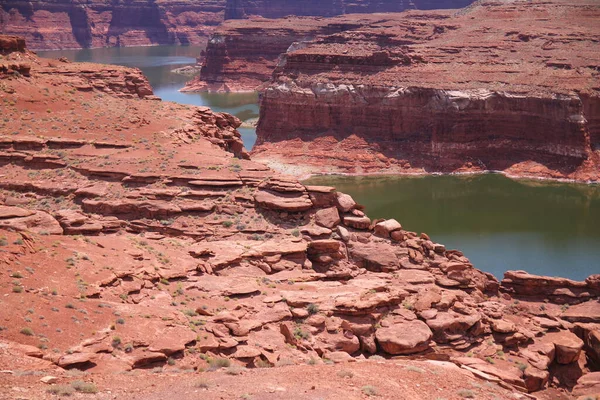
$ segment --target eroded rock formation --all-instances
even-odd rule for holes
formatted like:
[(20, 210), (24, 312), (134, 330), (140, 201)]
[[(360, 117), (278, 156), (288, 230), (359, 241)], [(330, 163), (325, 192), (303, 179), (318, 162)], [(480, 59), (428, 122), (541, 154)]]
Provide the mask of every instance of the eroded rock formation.
[[(505, 171), (510, 174), (595, 181), (599, 180), (598, 126), (600, 95), (598, 89), (598, 20), (600, 7), (594, 2), (572, 4), (557, 0), (542, 5), (535, 2), (482, 2), (457, 13), (445, 11), (421, 12), (387, 15), (387, 20), (374, 22), (363, 27), (320, 38), (288, 51), (274, 73), (273, 81), (263, 92), (255, 158), (278, 163), (311, 165), (313, 172), (382, 173)], [(577, 21), (577, 29), (560, 21)]]
[(9, 34), (20, 35), (26, 39), (30, 48), (39, 49), (61, 49), (118, 46), (163, 45), (170, 44), (180, 45), (197, 44), (204, 44), (215, 26), (222, 22), (225, 8), (225, 0), (204, 0), (200, 2), (181, 0), (158, 1), (154, 0), (117, 1), (97, 0), (86, 2), (74, 2), (69, 0), (28, 2), (20, 0), (7, 0), (0, 3), (0, 34)]
[(270, 79), (281, 55), (287, 51), (293, 43), (306, 41), (317, 37), (360, 27), (365, 23), (363, 19), (372, 20), (370, 16), (357, 16), (351, 19), (346, 17), (321, 19), (322, 18), (286, 18), (274, 20), (261, 18), (249, 20), (230, 20), (223, 23), (211, 37), (208, 43), (200, 74), (185, 85), (182, 91), (214, 91), (219, 92), (254, 91), (263, 83)]
[(30, 2), (23, 0), (4, 0), (0, 5), (0, 34), (20, 35), (26, 39), (32, 49), (63, 49), (118, 46), (205, 44), (208, 37), (217, 25), (229, 18), (245, 18), (247, 14), (275, 18), (292, 15), (331, 16), (349, 13), (363, 13), (400, 11), (410, 8), (459, 8), (470, 4), (473, 0), (404, 0), (320, 1), (269, 0), (265, 1), (211, 0), (192, 1), (188, 0), (150, 0), (118, 1), (100, 0), (82, 1), (61, 0), (55, 1), (45, 0)]
[[(10, 59), (28, 59), (31, 75), (2, 74), (0, 84), (4, 109), (0, 139), (0, 249), (2, 344), (0, 358), (12, 390), (33, 375), (16, 373), (15, 368), (53, 373), (42, 382), (69, 381), (67, 369), (86, 370), (84, 379), (102, 383), (101, 390), (116, 390), (123, 373), (132, 370), (159, 385), (165, 380), (157, 372), (218, 370), (231, 364), (228, 373), (243, 382), (254, 379), (258, 397), (276, 391), (259, 380), (266, 372), (249, 375), (243, 368), (291, 366), (285, 377), (300, 376), (307, 390), (328, 394), (305, 380), (319, 364), (334, 363), (368, 374), (360, 382), (371, 382), (393, 365), (414, 374), (406, 396), (380, 381), (388, 398), (425, 398), (440, 389), (459, 394), (462, 384), (481, 398), (525, 398), (520, 393), (544, 390), (544, 397), (568, 396), (564, 389), (585, 395), (598, 393), (597, 375), (600, 277), (596, 275), (583, 282), (532, 276), (520, 271), (507, 273), (504, 282), (476, 269), (460, 251), (447, 249), (424, 234), (407, 231), (396, 220), (371, 220), (359, 204), (333, 187), (307, 186), (248, 158), (240, 146), (237, 119), (206, 109), (147, 100), (128, 84), (112, 85), (114, 78), (138, 74), (127, 68), (60, 63), (39, 59), (27, 52), (10, 52)], [(142, 391), (173, 393), (183, 389), (177, 384), (173, 388), (144, 387)], [(359, 397), (376, 389), (346, 387), (342, 391)], [(40, 398), (43, 388), (37, 379), (28, 386)], [(422, 361), (382, 360), (408, 354)], [(224, 395), (221, 388), (207, 392), (207, 398)], [(277, 385), (298, 385), (296, 377)], [(82, 90), (91, 73), (95, 80)], [(394, 382), (408, 381), (404, 372)]]

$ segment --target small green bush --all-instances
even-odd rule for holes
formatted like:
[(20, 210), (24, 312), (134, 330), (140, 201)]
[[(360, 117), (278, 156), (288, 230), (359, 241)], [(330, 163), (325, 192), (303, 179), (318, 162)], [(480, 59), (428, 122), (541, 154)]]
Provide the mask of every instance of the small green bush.
[(20, 333), (27, 336), (33, 336), (34, 334), (33, 330), (31, 328), (27, 327), (20, 329)]
[(315, 304), (312, 303), (308, 304), (306, 308), (309, 314), (309, 315), (313, 315), (318, 313), (319, 311), (319, 307)]

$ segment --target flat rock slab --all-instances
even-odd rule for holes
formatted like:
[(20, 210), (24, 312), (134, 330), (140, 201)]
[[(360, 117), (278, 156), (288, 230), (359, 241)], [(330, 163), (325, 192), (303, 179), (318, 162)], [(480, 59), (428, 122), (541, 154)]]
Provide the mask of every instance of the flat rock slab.
[(308, 195), (303, 193), (275, 193), (264, 190), (258, 190), (255, 195), (254, 198), (257, 204), (262, 207), (270, 209), (294, 212), (305, 211), (312, 208), (313, 204)]
[(18, 218), (22, 217), (26, 217), (35, 214), (35, 211), (28, 210), (18, 207), (0, 206), (0, 219)]
[(166, 355), (170, 355), (177, 352), (185, 350), (185, 345), (195, 340), (197, 336), (197, 334), (188, 328), (182, 327), (172, 327), (166, 329), (155, 341), (151, 343), (148, 349), (149, 351), (154, 352), (162, 353)]
[(389, 354), (396, 355), (414, 354), (428, 349), (430, 341), (432, 337), (432, 332), (428, 326), (423, 321), (412, 321), (396, 324), (390, 327), (381, 328), (376, 331), (376, 338), (379, 344), (384, 351)]

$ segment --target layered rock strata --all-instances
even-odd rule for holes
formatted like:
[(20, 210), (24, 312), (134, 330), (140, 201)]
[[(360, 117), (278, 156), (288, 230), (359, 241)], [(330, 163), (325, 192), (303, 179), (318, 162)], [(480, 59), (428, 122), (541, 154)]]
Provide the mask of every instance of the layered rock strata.
[[(460, 251), (447, 249), (424, 234), (407, 231), (396, 220), (371, 220), (352, 197), (325, 186), (308, 186), (245, 158), (244, 148), (236, 150), (237, 119), (206, 109), (147, 100), (130, 92), (127, 85), (110, 85), (116, 70), (96, 65), (96, 83), (104, 76), (110, 89), (96, 85), (80, 89), (93, 66), (43, 61), (26, 52), (10, 52), (10, 60), (28, 59), (31, 75), (3, 74), (0, 81), (4, 109), (0, 141), (0, 269), (1, 274), (2, 366), (55, 373), (46, 380), (65, 381), (74, 374), (65, 370), (86, 370), (86, 378), (113, 388), (114, 373), (131, 371), (158, 382), (157, 372), (217, 370), (230, 364), (229, 375), (246, 374), (244, 368), (287, 366), (290, 375), (316, 364), (382, 359), (406, 355), (435, 361), (407, 364), (402, 360), (365, 361), (365, 370), (387, 371), (387, 365), (405, 365), (415, 373), (455, 376), (439, 380), (436, 389), (457, 392), (456, 382), (474, 382), (473, 389), (481, 398), (526, 398), (518, 393), (545, 390), (546, 397), (567, 396), (565, 389), (588, 395), (598, 392), (594, 360), (598, 360), (599, 275), (580, 283), (510, 271), (501, 283), (489, 274), (477, 270)], [(427, 385), (420, 385), (405, 398), (428, 396)], [(26, 378), (10, 370), (11, 383)], [(124, 76), (137, 71), (117, 67)], [(520, 288), (543, 287), (534, 293)]]
[(31, 49), (62, 49), (118, 46), (173, 45), (203, 45), (215, 26), (223, 21), (225, 0), (206, 0), (195, 2), (184, 0), (118, 1), (95, 0), (87, 2), (74, 2), (69, 0), (28, 2), (20, 0), (7, 0), (0, 3), (0, 34), (11, 34), (23, 36)]
[(65, 49), (116, 46), (177, 45), (203, 45), (216, 26), (230, 18), (244, 18), (248, 15), (276, 18), (291, 15), (331, 16), (349, 13), (363, 13), (401, 11), (410, 8), (459, 8), (470, 4), (473, 0), (450, 0), (438, 1), (424, 0), (402, 1), (386, 1), (376, 0), (313, 2), (282, 0), (272, 1), (204, 0), (200, 1), (180, 0), (145, 0), (123, 1), (94, 0), (83, 2), (64, 0), (52, 1), (46, 0), (31, 2), (20, 0), (5, 0), (0, 5), (0, 34), (21, 35), (28, 41), (30, 48), (39, 49)]
[[(310, 165), (313, 172), (375, 173), (466, 172), (500, 170), (510, 174), (595, 181), (599, 179), (598, 127), (599, 83), (597, 69), (600, 7), (594, 2), (571, 4), (557, 0), (542, 5), (535, 2), (479, 3), (456, 14), (447, 12), (414, 12), (387, 16), (387, 20), (319, 39), (287, 52), (274, 74), (273, 82), (263, 92), (255, 158), (278, 163)], [(572, 29), (564, 20), (578, 21), (578, 29)]]
[(365, 16), (349, 17), (323, 19), (294, 17), (279, 19), (269, 19), (259, 18), (248, 20), (230, 20), (223, 23), (210, 38), (199, 75), (187, 83), (182, 92), (202, 91), (227, 92), (254, 91), (263, 83), (269, 81), (281, 55), (287, 51), (293, 43), (312, 40), (316, 37), (358, 28), (377, 17)]

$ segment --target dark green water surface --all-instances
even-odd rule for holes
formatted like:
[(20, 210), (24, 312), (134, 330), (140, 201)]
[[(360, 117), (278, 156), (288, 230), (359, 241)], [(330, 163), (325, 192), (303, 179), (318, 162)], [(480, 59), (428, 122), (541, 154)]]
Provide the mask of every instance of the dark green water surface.
[[(178, 92), (192, 76), (172, 73), (172, 70), (183, 66), (194, 65), (203, 48), (191, 46), (187, 47), (175, 46), (156, 46), (149, 47), (100, 48), (94, 49), (47, 51), (38, 51), (39, 56), (51, 58), (67, 57), (70, 61), (120, 65), (140, 68), (148, 78), (156, 95), (165, 101), (171, 101), (184, 104), (207, 106), (216, 111), (226, 112), (235, 115), (243, 121), (258, 118), (258, 95), (254, 93), (185, 93)], [(255, 143), (256, 137), (255, 127), (241, 127), (239, 129), (247, 149), (251, 149)]]
[(370, 218), (395, 218), (408, 230), (428, 233), (433, 240), (464, 252), (477, 268), (490, 272), (500, 279), (508, 269), (524, 269), (531, 273), (554, 276), (561, 276), (581, 280), (593, 273), (600, 273), (600, 186), (513, 180), (497, 174), (485, 175), (405, 177), (337, 177), (327, 176), (311, 178), (305, 183), (334, 186), (339, 190), (352, 195), (356, 201), (366, 206)]

